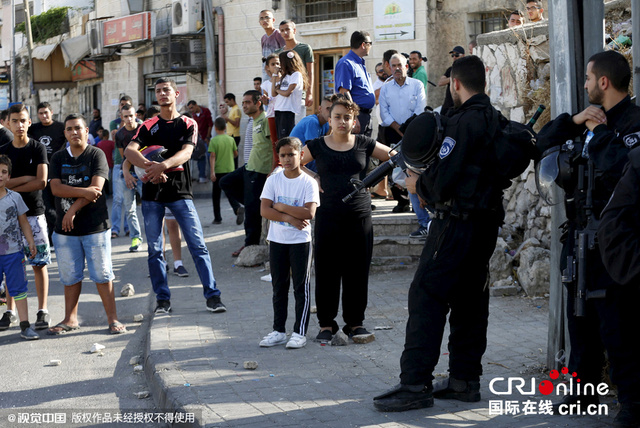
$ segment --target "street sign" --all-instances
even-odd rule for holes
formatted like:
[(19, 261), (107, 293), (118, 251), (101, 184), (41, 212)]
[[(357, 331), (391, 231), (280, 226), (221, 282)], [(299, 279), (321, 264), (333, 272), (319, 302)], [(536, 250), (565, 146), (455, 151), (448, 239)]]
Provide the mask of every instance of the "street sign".
[(376, 41), (384, 41), (407, 40), (415, 39), (415, 21), (414, 0), (374, 0), (374, 6), (373, 10), (374, 16), (374, 37)]

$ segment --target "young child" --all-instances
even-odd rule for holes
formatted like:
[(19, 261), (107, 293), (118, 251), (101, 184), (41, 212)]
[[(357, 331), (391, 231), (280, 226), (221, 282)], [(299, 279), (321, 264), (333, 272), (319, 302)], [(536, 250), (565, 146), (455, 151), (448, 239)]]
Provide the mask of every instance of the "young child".
[[(298, 138), (288, 137), (279, 140), (276, 147), (283, 170), (268, 177), (261, 195), (261, 215), (265, 218), (271, 220), (268, 235), (273, 292), (273, 301), (274, 315), (273, 332), (263, 338), (260, 347), (269, 347), (286, 343), (286, 348), (303, 348), (307, 341), (305, 337), (309, 321), (310, 296), (311, 236), (310, 220), (314, 217), (316, 208), (319, 204), (319, 191), (317, 181), (301, 171), (302, 144)], [(293, 281), (293, 286), (295, 301), (295, 322), (293, 332), (288, 342), (285, 327), (287, 315), (290, 276)]]
[(280, 95), (275, 98), (274, 104), (276, 125), (279, 139), (288, 137), (295, 124), (295, 115), (300, 111), (302, 102), (302, 91), (310, 89), (305, 67), (297, 52), (290, 50), (279, 53), (280, 73), (272, 74), (272, 96)]
[(26, 214), (28, 209), (19, 193), (6, 189), (6, 184), (9, 180), (11, 175), (11, 160), (5, 155), (0, 155), (0, 278), (5, 275), (7, 292), (14, 298), (20, 320), (21, 338), (28, 340), (39, 339), (39, 335), (32, 329), (28, 320), (27, 287), (27, 280), (23, 248), (23, 234), (28, 243), (31, 260), (36, 257), (37, 251), (32, 232)]
[[(269, 80), (264, 80), (261, 86), (261, 91), (263, 95), (262, 101), (267, 107), (265, 113), (268, 119), (269, 127), (271, 135), (271, 139), (273, 143), (275, 152), (275, 143), (277, 143), (277, 129), (275, 119), (275, 99), (278, 97), (272, 95), (273, 93), (272, 89), (273, 85), (272, 79), (276, 79), (279, 78), (280, 63), (278, 54), (271, 54), (266, 57), (264, 69), (269, 76)], [(277, 153), (273, 154), (277, 157)]]
[[(213, 184), (212, 191), (212, 199), (214, 215), (214, 219), (213, 224), (221, 224), (222, 220), (220, 204), (221, 190), (219, 183), (222, 178), (227, 174), (234, 171), (234, 160), (238, 155), (237, 146), (234, 138), (226, 134), (226, 121), (221, 117), (217, 117), (214, 122), (214, 127), (216, 136), (210, 139), (208, 150), (210, 154), (210, 178)], [(228, 198), (229, 202), (235, 213), (241, 205), (234, 198)]]

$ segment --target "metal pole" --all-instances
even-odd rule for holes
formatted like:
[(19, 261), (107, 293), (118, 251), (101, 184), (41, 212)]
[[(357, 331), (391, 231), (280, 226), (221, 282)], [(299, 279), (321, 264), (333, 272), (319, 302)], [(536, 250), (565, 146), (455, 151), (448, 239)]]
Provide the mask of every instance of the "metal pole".
[(636, 35), (637, 42), (632, 44), (633, 66), (633, 78), (634, 90), (636, 97), (636, 104), (640, 106), (640, 98), (638, 95), (640, 92), (640, 39), (637, 35), (640, 35), (640, 5), (638, 1), (632, 1), (632, 34)]
[(24, 5), (25, 9), (25, 29), (27, 37), (27, 43), (29, 60), (30, 78), (30, 91), (36, 106), (39, 104), (39, 95), (34, 86), (34, 77), (32, 52), (33, 48), (33, 44), (31, 28), (30, 15), (28, 0), (23, 0)]
[[(549, 0), (549, 30), (551, 78), (551, 117), (554, 118), (564, 112), (572, 112), (577, 110), (578, 102), (576, 79), (576, 49), (575, 18), (577, 10), (576, 0)], [(551, 223), (550, 296), (549, 301), (549, 319), (547, 353), (547, 367), (551, 369), (567, 363), (567, 359), (560, 358), (568, 356), (569, 348), (566, 318), (566, 292), (561, 281), (560, 262), (561, 250), (559, 226), (566, 220), (563, 204), (552, 206)], [(561, 196), (562, 190), (556, 186), (553, 190)]]

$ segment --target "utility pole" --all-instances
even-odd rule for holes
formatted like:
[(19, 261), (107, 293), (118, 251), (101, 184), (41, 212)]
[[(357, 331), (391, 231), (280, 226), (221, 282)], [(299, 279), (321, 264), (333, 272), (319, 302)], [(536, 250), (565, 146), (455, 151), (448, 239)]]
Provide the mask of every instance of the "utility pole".
[(217, 96), (217, 80), (215, 62), (215, 43), (214, 24), (213, 20), (214, 14), (213, 15), (214, 9), (212, 4), (212, 0), (205, 0), (204, 3), (205, 27), (205, 46), (207, 62), (208, 101), (208, 107), (213, 113), (215, 118), (215, 113), (217, 110), (218, 97)]
[(34, 86), (34, 77), (32, 52), (33, 50), (33, 43), (30, 18), (30, 14), (28, 0), (23, 0), (25, 11), (25, 29), (27, 37), (27, 43), (29, 60), (30, 80), (29, 85), (31, 94), (34, 100), (34, 104), (37, 106), (39, 103), (39, 95)]
[(16, 75), (16, 59), (15, 32), (15, 4), (14, 0), (11, 0), (11, 28), (12, 40), (11, 63), (11, 102), (16, 102), (18, 98), (17, 84)]

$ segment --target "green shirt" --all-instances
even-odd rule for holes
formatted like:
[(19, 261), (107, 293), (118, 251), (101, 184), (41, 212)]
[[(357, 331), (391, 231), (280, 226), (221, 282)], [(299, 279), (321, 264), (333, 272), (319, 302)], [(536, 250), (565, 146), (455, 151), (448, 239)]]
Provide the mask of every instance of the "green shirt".
[(427, 95), (428, 85), (427, 80), (428, 82), (428, 79), (426, 70), (424, 66), (421, 66), (415, 70), (412, 76), (415, 79), (420, 80), (423, 84), (425, 91), (425, 96)]
[[(307, 44), (303, 43), (298, 43), (293, 49), (300, 57), (302, 61), (305, 66), (306, 71), (306, 63), (313, 63), (314, 61), (313, 51), (311, 47)], [(283, 51), (287, 50), (285, 46), (273, 52), (278, 54)]]
[(273, 156), (272, 143), (270, 137), (270, 132), (267, 118), (264, 112), (261, 113), (253, 122), (253, 144), (246, 167), (247, 171), (253, 171), (264, 174), (270, 174), (273, 162)]
[(225, 134), (219, 134), (210, 139), (208, 150), (211, 153), (215, 153), (215, 166), (214, 170), (216, 174), (220, 174), (232, 172), (234, 169), (234, 152), (237, 148), (234, 138)]

